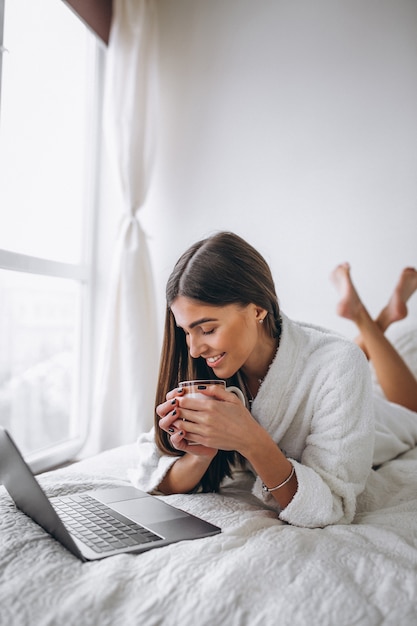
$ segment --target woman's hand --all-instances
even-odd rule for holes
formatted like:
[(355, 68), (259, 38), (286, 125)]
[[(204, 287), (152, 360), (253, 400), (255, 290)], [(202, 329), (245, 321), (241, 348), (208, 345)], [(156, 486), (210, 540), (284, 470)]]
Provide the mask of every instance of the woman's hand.
[(212, 385), (201, 391), (202, 397), (190, 397), (175, 390), (167, 394), (167, 401), (157, 408), (157, 413), (161, 416), (160, 427), (171, 434), (171, 443), (178, 449), (193, 454), (204, 455), (211, 454), (219, 449), (226, 450), (237, 450), (244, 456), (253, 439), (259, 426), (235, 394), (224, 390), (217, 385)]
[(160, 490), (165, 494), (191, 491), (198, 483), (218, 450), (235, 450), (248, 460), (256, 472), (267, 485), (276, 485), (284, 482), (283, 488), (270, 493), (284, 509), (294, 496), (298, 487), (297, 476), (291, 473), (291, 481), (285, 482), (292, 470), (291, 464), (264, 428), (258, 424), (247, 409), (233, 393), (226, 391), (217, 384), (200, 391), (203, 397), (194, 398), (175, 390), (167, 394), (167, 401), (156, 408), (160, 418), (160, 427), (170, 433), (173, 446), (187, 453), (175, 463), (159, 486)]
[(156, 411), (160, 418), (159, 427), (170, 435), (170, 441), (174, 448), (179, 450), (196, 456), (205, 457), (211, 461), (217, 453), (217, 449), (193, 443), (187, 440), (187, 434), (184, 427), (186, 423), (179, 416), (179, 400), (184, 394), (182, 389), (174, 389), (167, 394), (165, 402), (157, 406)]

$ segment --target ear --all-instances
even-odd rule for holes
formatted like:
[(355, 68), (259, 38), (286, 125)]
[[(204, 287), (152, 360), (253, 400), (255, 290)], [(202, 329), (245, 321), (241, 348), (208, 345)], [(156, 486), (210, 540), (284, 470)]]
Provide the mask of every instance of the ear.
[(267, 315), (267, 310), (261, 307), (257, 306), (255, 306), (255, 318), (258, 323), (262, 324), (264, 320)]

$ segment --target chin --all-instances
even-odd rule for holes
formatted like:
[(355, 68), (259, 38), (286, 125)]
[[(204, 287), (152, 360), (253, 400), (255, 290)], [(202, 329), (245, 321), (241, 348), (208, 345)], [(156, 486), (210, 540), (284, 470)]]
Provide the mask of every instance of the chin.
[(239, 370), (240, 366), (236, 367), (236, 366), (224, 363), (220, 363), (218, 367), (210, 367), (216, 377), (223, 380), (228, 379), (235, 375)]
[(226, 380), (230, 378), (236, 374), (237, 370), (232, 370), (232, 371), (225, 369), (223, 369), (223, 371), (220, 367), (218, 371), (213, 370), (214, 373), (219, 379)]

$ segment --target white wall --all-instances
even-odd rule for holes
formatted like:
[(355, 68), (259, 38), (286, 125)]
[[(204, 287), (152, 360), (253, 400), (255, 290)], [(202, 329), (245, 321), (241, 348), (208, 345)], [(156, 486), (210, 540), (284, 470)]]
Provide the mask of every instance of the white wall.
[[(162, 322), (165, 281), (176, 259), (193, 241), (219, 229), (232, 229), (260, 249), (272, 267), (282, 308), (289, 316), (328, 326), (353, 337), (353, 326), (335, 315), (337, 298), (327, 276), (339, 261), (350, 260), (354, 279), (373, 315), (384, 304), (403, 266), (417, 263), (417, 2), (406, 0), (159, 0), (161, 91), (160, 132), (154, 183), (141, 220), (149, 235), (160, 306), (158, 313)], [(410, 308), (417, 316), (417, 297)]]

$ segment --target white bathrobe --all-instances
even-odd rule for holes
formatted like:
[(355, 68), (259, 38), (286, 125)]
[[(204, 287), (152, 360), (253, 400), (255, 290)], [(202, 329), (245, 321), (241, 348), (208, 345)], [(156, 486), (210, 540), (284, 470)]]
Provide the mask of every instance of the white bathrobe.
[[(363, 353), (353, 342), (319, 327), (293, 322), (283, 315), (281, 342), (276, 355), (253, 403), (252, 415), (268, 432), (294, 466), (298, 482), (298, 490), (286, 509), (280, 509), (272, 495), (263, 492), (260, 477), (256, 478), (253, 489), (255, 495), (277, 511), (280, 519), (294, 525), (313, 528), (339, 523), (350, 523), (355, 515), (357, 496), (363, 491), (373, 463), (381, 463), (414, 446), (417, 440), (417, 414), (374, 395), (368, 363)], [(139, 437), (139, 466), (130, 472), (131, 481), (139, 488), (149, 492), (154, 491), (177, 458), (161, 454), (154, 442), (154, 430)], [(393, 428), (398, 423), (397, 433)]]

